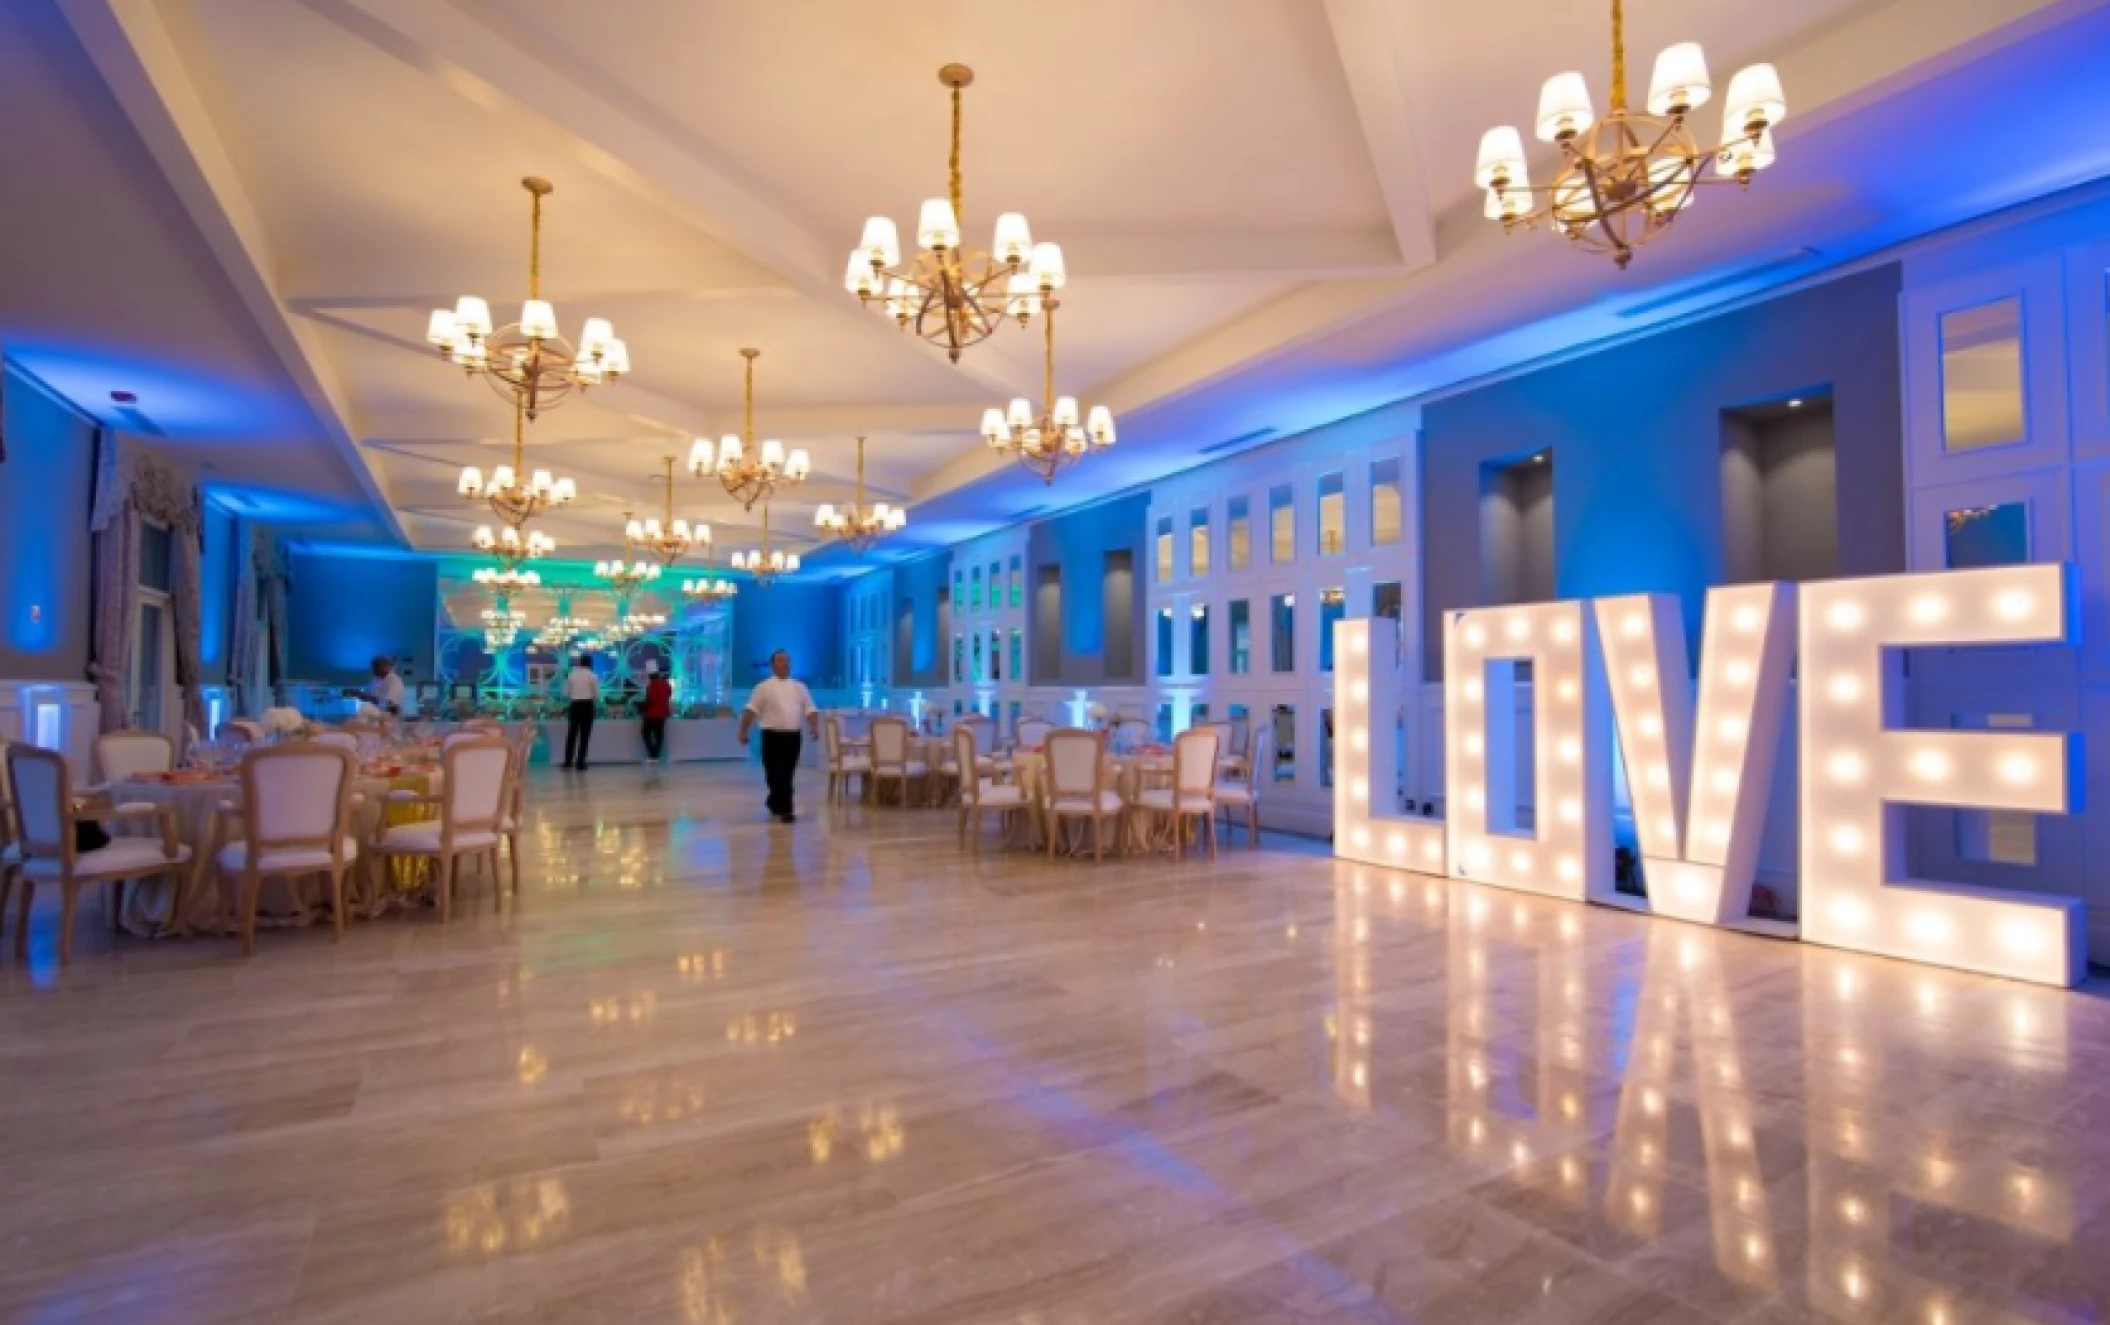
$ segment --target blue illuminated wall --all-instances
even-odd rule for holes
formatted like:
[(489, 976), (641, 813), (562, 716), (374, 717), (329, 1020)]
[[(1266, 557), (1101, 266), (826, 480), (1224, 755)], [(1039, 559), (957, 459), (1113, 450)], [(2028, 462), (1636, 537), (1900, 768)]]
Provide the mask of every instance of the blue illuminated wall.
[(9, 369), (0, 387), (7, 460), (0, 464), (0, 679), (82, 681), (90, 636), (90, 537), (88, 531), (95, 463), (95, 427), (32, 381)]
[(753, 685), (768, 673), (768, 658), (778, 647), (791, 651), (793, 674), (814, 688), (840, 686), (842, 670), (841, 628), (843, 587), (840, 583), (802, 583), (786, 579), (765, 590), (745, 581), (733, 601), (732, 663), (728, 674), (736, 690)]
[[(1061, 646), (1054, 675), (1043, 666), (1044, 645), (1037, 641), (1029, 674), (1032, 685), (1084, 685), (1142, 681), (1147, 650), (1143, 647), (1146, 604), (1142, 578), (1148, 571), (1146, 524), (1151, 494), (1143, 490), (1037, 522), (1030, 530), (1026, 566), (1028, 595), (1038, 595), (1042, 566), (1059, 566), (1061, 579), (1060, 628)], [(1122, 620), (1108, 621), (1107, 554), (1127, 552), (1133, 577), (1125, 602), (1113, 604)], [(1104, 650), (1109, 637), (1119, 638), (1124, 630), (1130, 643), (1128, 666), (1109, 665)]]
[(225, 683), (227, 675), (234, 574), (233, 546), (238, 523), (232, 514), (208, 501), (204, 509), (201, 563), (201, 680), (207, 684)]
[(431, 679), (437, 615), (437, 565), (432, 559), (295, 552), (290, 563), (289, 622), (291, 679), (357, 685), (369, 677), (371, 658), (384, 654), (394, 657), (412, 685)]
[(894, 685), (898, 687), (934, 687), (949, 684), (949, 646), (945, 641), (950, 632), (949, 576), (952, 560), (950, 552), (940, 552), (897, 565), (892, 570), (893, 587), (890, 618), (893, 632)]
[(1721, 410), (1829, 387), (1835, 409), (1839, 575), (1891, 574), (1905, 568), (1897, 265), (1888, 265), (1590, 354), (1429, 404), (1424, 411), (1422, 510), (1425, 535), (1424, 606), (1428, 676), (1440, 679), (1444, 612), (1480, 605), (1484, 573), (1479, 511), (1483, 469), (1552, 447), (1554, 587), (1560, 599), (1654, 590), (1679, 594), (1690, 640), (1697, 642), (1704, 590), (1724, 579)]

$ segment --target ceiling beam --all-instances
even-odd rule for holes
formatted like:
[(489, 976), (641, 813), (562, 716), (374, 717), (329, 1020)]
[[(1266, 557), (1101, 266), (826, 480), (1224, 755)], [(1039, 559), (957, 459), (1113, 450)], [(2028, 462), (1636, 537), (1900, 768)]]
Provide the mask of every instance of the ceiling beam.
[(351, 398), (325, 351), (319, 329), (290, 313), (271, 279), (280, 266), (259, 217), (180, 48), (154, 0), (81, 0), (58, 7), (161, 171), (329, 441), (366, 494), (387, 531), (399, 543), (408, 542), (385, 488), (363, 461), (355, 441), (357, 430)]
[(1423, 152), (1414, 129), (1410, 91), (1400, 55), (1408, 31), (1401, 0), (1326, 0), (1325, 10), (1358, 119), (1368, 156), (1391, 222), (1395, 266), (1415, 270), (1435, 262), (1437, 255), (1434, 222), (1435, 203), (1430, 193)]

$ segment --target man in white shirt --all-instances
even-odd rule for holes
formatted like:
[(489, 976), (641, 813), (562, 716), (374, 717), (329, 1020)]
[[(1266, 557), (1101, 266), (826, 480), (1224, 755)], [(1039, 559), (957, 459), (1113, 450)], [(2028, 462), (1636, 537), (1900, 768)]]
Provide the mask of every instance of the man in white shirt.
[(371, 661), (372, 679), (365, 690), (369, 702), (386, 714), (398, 715), (402, 712), (407, 688), (401, 677), (395, 673), (392, 658), (380, 655)]
[(782, 823), (794, 823), (794, 779), (802, 748), (801, 726), (818, 738), (818, 711), (805, 684), (791, 677), (789, 653), (780, 649), (770, 657), (772, 675), (756, 687), (742, 715), (738, 738), (744, 747), (757, 720), (762, 728), (761, 756), (768, 790), (767, 811)]
[(565, 682), (565, 695), (568, 702), (568, 721), (565, 746), (564, 768), (586, 771), (588, 748), (600, 687), (588, 655), (582, 653), (575, 657), (573, 667)]

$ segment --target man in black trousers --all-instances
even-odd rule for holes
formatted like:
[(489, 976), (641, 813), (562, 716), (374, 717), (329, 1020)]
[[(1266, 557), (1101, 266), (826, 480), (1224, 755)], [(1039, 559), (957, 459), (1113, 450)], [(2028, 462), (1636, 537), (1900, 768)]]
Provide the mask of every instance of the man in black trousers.
[(588, 750), (600, 688), (589, 657), (583, 653), (574, 659), (574, 665), (565, 682), (565, 693), (568, 703), (568, 718), (563, 767), (583, 771), (587, 768)]
[(790, 676), (790, 656), (780, 648), (770, 658), (771, 675), (756, 687), (743, 713), (738, 737), (744, 747), (757, 720), (763, 729), (761, 755), (768, 791), (767, 812), (780, 823), (795, 823), (794, 779), (802, 748), (801, 726), (818, 738), (818, 712), (806, 685)]

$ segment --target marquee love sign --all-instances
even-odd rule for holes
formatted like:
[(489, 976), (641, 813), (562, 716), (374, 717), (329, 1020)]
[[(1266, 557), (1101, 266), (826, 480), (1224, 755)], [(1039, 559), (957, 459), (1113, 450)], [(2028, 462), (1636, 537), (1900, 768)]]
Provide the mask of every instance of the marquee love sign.
[[(1799, 679), (1800, 938), (1834, 946), (2055, 985), (2072, 985), (2085, 970), (2083, 905), (2078, 899), (1903, 878), (1902, 807), (1907, 804), (2065, 814), (2078, 807), (2080, 740), (2067, 732), (1904, 730), (1901, 650), (1909, 647), (2070, 642), (2073, 616), (2072, 572), (2063, 565), (2032, 565), (1807, 583), (1731, 585), (1708, 592), (1696, 694), (1676, 598), (1651, 595), (1476, 609), (1445, 618), (1444, 761), (1448, 818), (1439, 822), (1373, 810), (1373, 787), (1390, 799), (1397, 759), (1398, 676), (1370, 659), (1395, 657), (1395, 623), (1379, 618), (1336, 622), (1338, 748), (1334, 847), (1339, 857), (1584, 901), (1613, 899), (1612, 741), (1623, 755), (1651, 912), (1721, 926), (1747, 916), (1779, 738)], [(1531, 666), (1531, 824), (1518, 823), (1517, 674)]]

